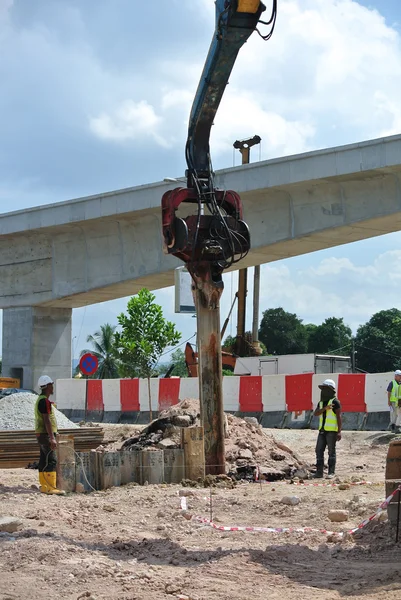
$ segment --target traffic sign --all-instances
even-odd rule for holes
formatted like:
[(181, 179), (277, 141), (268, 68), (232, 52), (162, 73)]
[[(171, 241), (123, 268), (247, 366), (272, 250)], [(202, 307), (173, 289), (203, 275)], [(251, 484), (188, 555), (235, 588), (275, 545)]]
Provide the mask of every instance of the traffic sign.
[(98, 360), (96, 356), (90, 353), (85, 353), (81, 358), (79, 364), (80, 369), (83, 374), (89, 376), (94, 374), (98, 368)]

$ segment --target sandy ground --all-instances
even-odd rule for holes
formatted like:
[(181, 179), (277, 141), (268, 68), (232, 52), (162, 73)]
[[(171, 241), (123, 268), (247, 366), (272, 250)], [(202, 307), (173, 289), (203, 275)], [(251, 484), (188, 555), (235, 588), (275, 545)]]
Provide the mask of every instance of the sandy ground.
[[(2, 470), (0, 474), (0, 515), (20, 517), (24, 528), (16, 534), (0, 534), (0, 600), (60, 598), (66, 599), (129, 600), (176, 598), (196, 600), (223, 599), (239, 600), (296, 599), (301, 600), (351, 598), (394, 600), (401, 597), (401, 549), (395, 543), (395, 532), (388, 523), (374, 521), (353, 539), (331, 544), (323, 533), (278, 533), (220, 532), (186, 519), (180, 508), (179, 486), (126, 486), (88, 495), (44, 496), (30, 486), (37, 483), (37, 472), (32, 470)], [(338, 475), (342, 481), (357, 477), (376, 483), (343, 490), (333, 487), (295, 486), (281, 483), (269, 484), (242, 484), (231, 490), (213, 489), (213, 519), (217, 524), (267, 526), (271, 527), (304, 526), (341, 531), (351, 528), (373, 513), (384, 497), (384, 470), (387, 448), (385, 435), (366, 432), (346, 432), (338, 447)], [(274, 435), (313, 462), (316, 431), (275, 431)], [(193, 489), (187, 500), (190, 513), (207, 517), (210, 512), (210, 489)], [(347, 523), (330, 523), (326, 514), (333, 508), (348, 509), (351, 514)], [(109, 442), (131, 433), (122, 426), (108, 426), (106, 435)], [(297, 495), (301, 501), (297, 506), (286, 506), (280, 502), (284, 495)]]

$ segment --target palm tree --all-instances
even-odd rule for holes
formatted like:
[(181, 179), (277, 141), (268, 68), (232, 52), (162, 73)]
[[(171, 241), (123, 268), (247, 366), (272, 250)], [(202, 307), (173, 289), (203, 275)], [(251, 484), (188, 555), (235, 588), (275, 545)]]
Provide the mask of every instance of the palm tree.
[(84, 354), (89, 352), (93, 354), (98, 358), (99, 364), (98, 369), (94, 377), (97, 379), (114, 379), (119, 377), (119, 366), (114, 347), (114, 340), (115, 332), (117, 327), (107, 323), (99, 327), (101, 328), (93, 334), (88, 336), (86, 341), (92, 344), (93, 350), (86, 349), (81, 351), (80, 356), (83, 356)]

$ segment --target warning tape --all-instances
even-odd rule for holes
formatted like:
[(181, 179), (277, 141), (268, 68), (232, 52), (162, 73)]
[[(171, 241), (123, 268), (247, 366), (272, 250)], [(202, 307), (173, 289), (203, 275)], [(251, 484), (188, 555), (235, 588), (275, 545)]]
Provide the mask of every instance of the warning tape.
[(353, 534), (364, 527), (376, 517), (382, 513), (386, 509), (397, 492), (401, 492), (401, 484), (382, 502), (376, 512), (372, 516), (365, 520), (357, 527), (347, 533)]
[[(217, 525), (212, 521), (206, 518), (199, 516), (192, 516), (192, 519), (216, 530), (225, 532), (232, 531), (257, 532), (266, 533), (319, 533), (327, 535), (337, 535), (342, 537), (346, 534), (353, 535), (364, 527), (385, 510), (397, 492), (401, 490), (401, 484), (381, 503), (377, 510), (373, 515), (366, 519), (355, 528), (347, 531), (348, 532), (335, 532), (324, 529), (319, 529), (307, 527), (300, 528), (286, 527), (264, 527), (242, 526), (229, 526)], [(187, 501), (186, 497), (181, 497), (181, 510), (187, 510)]]

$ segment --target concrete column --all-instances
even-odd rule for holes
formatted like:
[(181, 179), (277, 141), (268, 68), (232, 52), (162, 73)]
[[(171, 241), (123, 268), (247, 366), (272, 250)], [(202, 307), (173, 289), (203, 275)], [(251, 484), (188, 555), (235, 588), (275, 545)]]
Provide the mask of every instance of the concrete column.
[(68, 378), (72, 377), (71, 356), (71, 343), (72, 309), (66, 308), (31, 307), (3, 309), (3, 327), (2, 342), (3, 376), (18, 377), (21, 381), (21, 387), (28, 389), (36, 389), (37, 381), (40, 375), (46, 374), (54, 379), (63, 378)]

